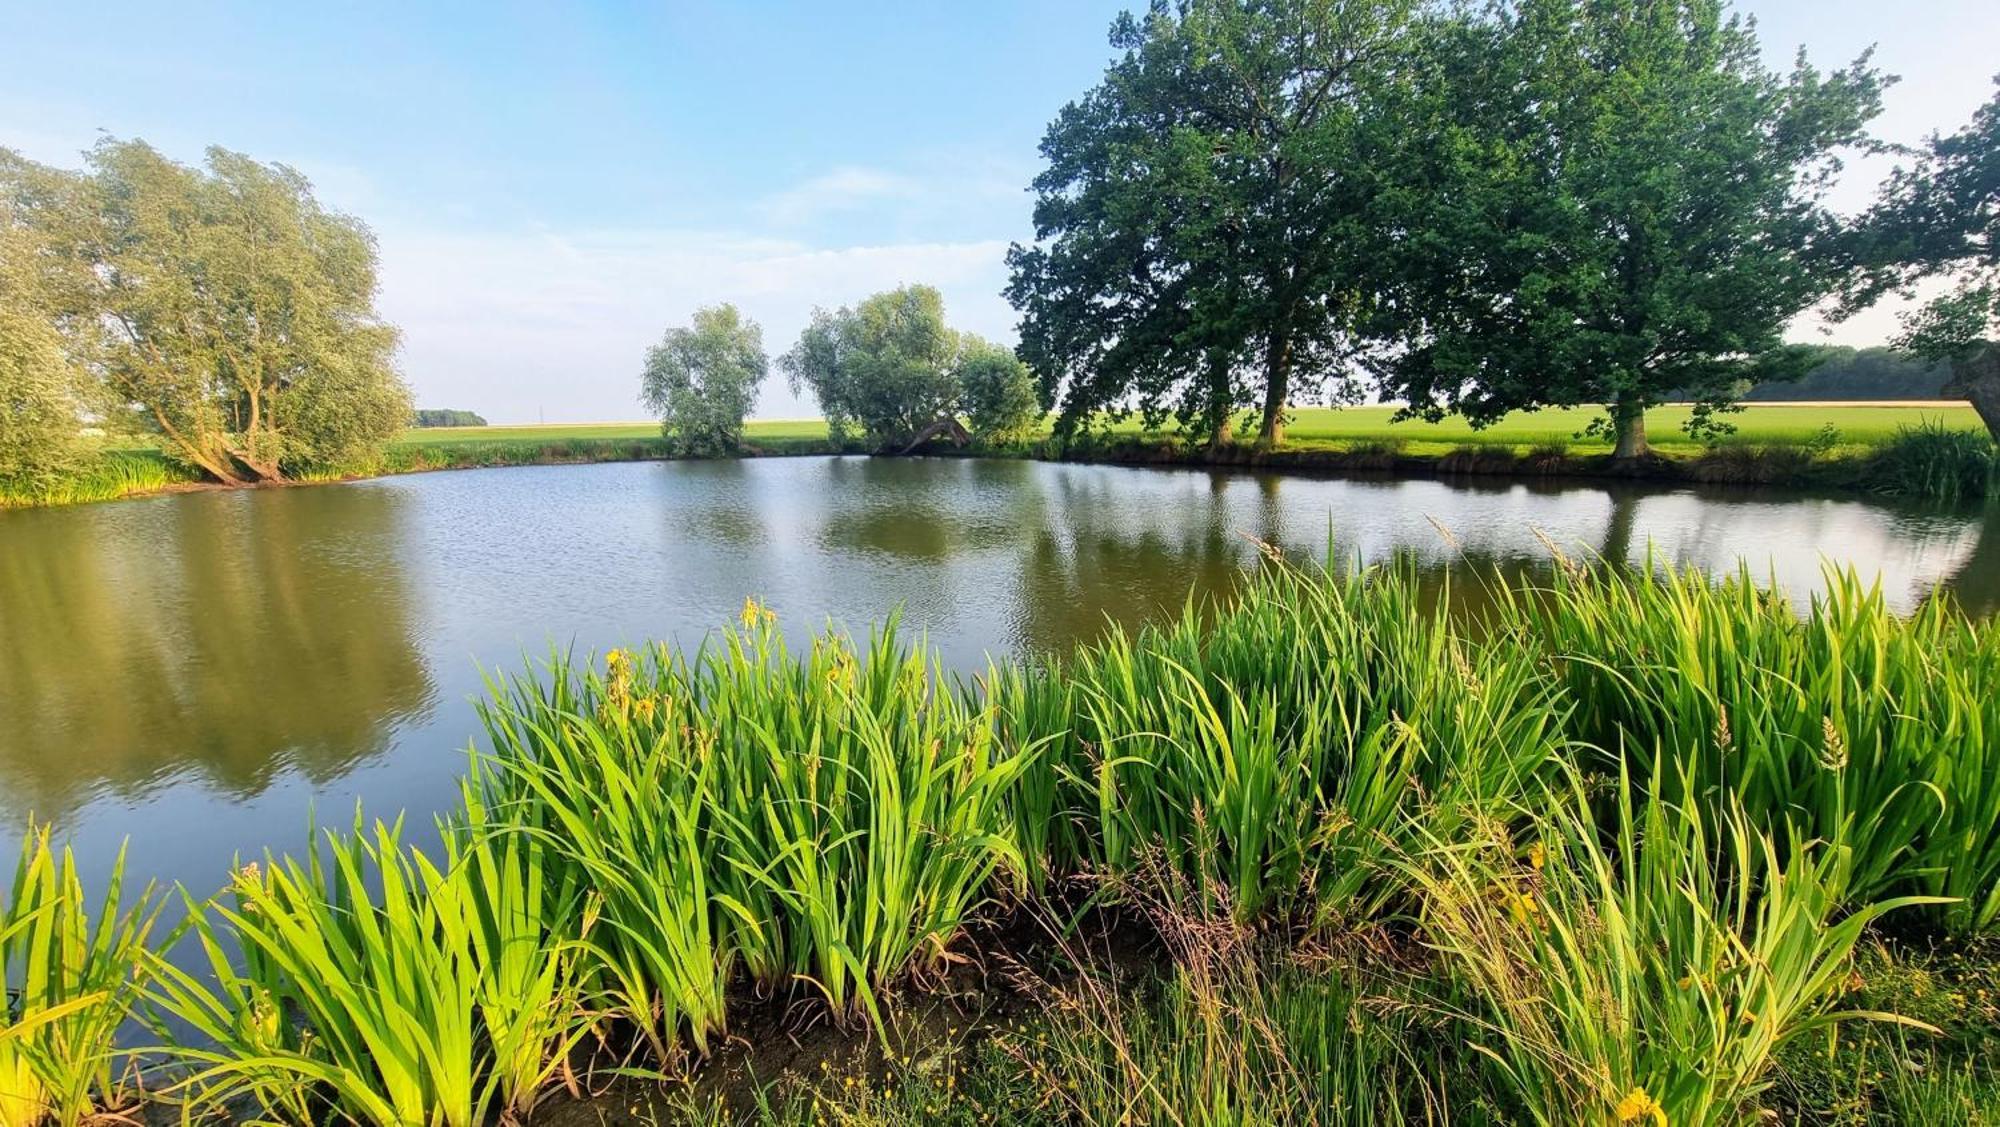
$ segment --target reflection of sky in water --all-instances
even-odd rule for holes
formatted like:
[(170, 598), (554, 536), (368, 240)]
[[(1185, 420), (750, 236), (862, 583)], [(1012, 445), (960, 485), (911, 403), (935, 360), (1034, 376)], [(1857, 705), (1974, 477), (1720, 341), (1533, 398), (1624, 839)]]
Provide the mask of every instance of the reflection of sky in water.
[(1064, 646), (1113, 620), (1130, 623), (1178, 607), (1191, 590), (1223, 590), (1264, 540), (1291, 552), (1379, 562), (1400, 551), (1417, 556), (1435, 581), (1460, 557), (1520, 565), (1546, 559), (1537, 529), (1568, 551), (1642, 561), (1650, 545), (1662, 558), (1719, 572), (1742, 560), (1800, 595), (1818, 587), (1826, 558), (1881, 576), (1892, 605), (1908, 610), (1941, 581), (1981, 613), (2000, 605), (2000, 515), (1897, 508), (1867, 500), (1487, 482), (1357, 481), (1001, 461), (801, 459), (454, 472), (310, 489), (190, 496), (0, 516), (0, 829), (12, 834), (30, 808), (57, 819), (99, 870), (122, 835), (134, 838), (134, 871), (214, 887), (231, 855), (299, 844), (309, 809), (323, 822), (345, 822), (364, 795), (372, 812), (410, 811), (416, 828), (449, 802), (476, 724), (482, 669), (509, 671), (559, 645), (586, 651), (662, 637), (693, 645), (754, 595), (777, 609), (795, 639), (829, 621), (859, 630), (897, 609), (958, 669), (976, 669), (988, 654)]

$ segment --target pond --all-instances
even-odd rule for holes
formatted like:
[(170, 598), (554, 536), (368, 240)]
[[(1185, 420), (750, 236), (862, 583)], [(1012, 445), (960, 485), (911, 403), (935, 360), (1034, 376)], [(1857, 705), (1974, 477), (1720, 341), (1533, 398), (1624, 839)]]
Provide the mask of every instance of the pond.
[(0, 512), (0, 834), (12, 842), (31, 815), (57, 824), (92, 874), (105, 873), (122, 839), (131, 839), (131, 873), (213, 891), (233, 858), (302, 845), (309, 815), (326, 824), (407, 810), (417, 828), (454, 798), (486, 673), (511, 672), (559, 647), (587, 651), (659, 638), (693, 644), (755, 597), (776, 609), (795, 639), (830, 622), (860, 631), (896, 610), (958, 670), (977, 670), (987, 655), (1047, 650), (1178, 608), (1190, 592), (1226, 589), (1265, 541), (1296, 555), (1375, 561), (1410, 553), (1435, 589), (1476, 590), (1467, 572), (1544, 567), (1543, 534), (1569, 551), (1643, 562), (1647, 554), (1718, 571), (1747, 566), (1801, 596), (1816, 588), (1828, 559), (1879, 576), (1892, 605), (1908, 610), (1941, 585), (1982, 615), (2000, 607), (2000, 511), (1905, 507), (1850, 497), (1435, 480), (1354, 480), (987, 460), (796, 458), (461, 471), (311, 488), (194, 494), (54, 510)]

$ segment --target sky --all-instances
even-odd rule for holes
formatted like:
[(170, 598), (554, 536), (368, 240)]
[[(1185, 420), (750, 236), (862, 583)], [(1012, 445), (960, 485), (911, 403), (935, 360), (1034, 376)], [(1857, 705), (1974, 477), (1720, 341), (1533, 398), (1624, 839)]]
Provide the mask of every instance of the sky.
[[(908, 281), (937, 285), (953, 326), (1011, 343), (1015, 317), (1001, 296), (1006, 245), (1031, 237), (1029, 181), (1039, 167), (1036, 145), (1053, 114), (1096, 82), (1111, 55), (1104, 33), (1126, 0), (1006, 0), (998, 3), (774, 2), (537, 5), (93, 3), (0, 0), (0, 146), (67, 168), (102, 134), (142, 138), (185, 162), (213, 143), (305, 172), (322, 201), (366, 220), (381, 244), (381, 312), (404, 332), (399, 361), (421, 407), (474, 409), (498, 424), (641, 419), (636, 388), (646, 348), (700, 306), (729, 300), (760, 322), (772, 358), (789, 348), (815, 307), (833, 308)], [(1901, 143), (1960, 127), (1992, 92), (2000, 6), (1990, 0), (1745, 0), (1773, 66), (1787, 66), (1801, 45), (1819, 66), (1844, 64), (1873, 43), (1878, 64), (1903, 80), (1889, 91), (1876, 134)], [(1824, 333), (1811, 317), (1794, 327), (1799, 339), (1878, 344), (1894, 329), (1894, 311), (1884, 307)], [(1891, 161), (1852, 164), (1834, 199), (1845, 210), (1864, 205)], [(813, 416), (774, 367), (755, 414), (769, 419)]]

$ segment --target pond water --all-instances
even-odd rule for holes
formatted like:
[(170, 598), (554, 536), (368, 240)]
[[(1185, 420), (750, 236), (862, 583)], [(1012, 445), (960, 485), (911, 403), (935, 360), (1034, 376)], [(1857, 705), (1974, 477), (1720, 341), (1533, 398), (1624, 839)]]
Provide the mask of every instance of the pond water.
[(899, 607), (951, 666), (975, 670), (987, 655), (1048, 649), (1178, 607), (1190, 592), (1225, 589), (1264, 541), (1292, 553), (1378, 561), (1406, 551), (1434, 585), (1479, 563), (1531, 570), (1547, 561), (1537, 530), (1567, 549), (1642, 562), (1646, 553), (1719, 571), (1747, 564), (1801, 596), (1817, 587), (1828, 559), (1879, 577), (1893, 604), (1907, 610), (1941, 584), (1978, 614), (2000, 608), (2000, 509), (1938, 510), (1845, 497), (1432, 480), (1354, 480), (1002, 461), (799, 458), (460, 471), (313, 488), (196, 494), (53, 510), (0, 512), (0, 841), (13, 842), (30, 816), (54, 822), (98, 875), (129, 837), (132, 874), (213, 890), (233, 857), (303, 844), (308, 817), (344, 824), (362, 799), (371, 815), (407, 810), (417, 827), (450, 802), (473, 734), (483, 671), (511, 671), (559, 646), (588, 651), (664, 637), (692, 645), (754, 596), (775, 608), (794, 637), (831, 622), (861, 631)]

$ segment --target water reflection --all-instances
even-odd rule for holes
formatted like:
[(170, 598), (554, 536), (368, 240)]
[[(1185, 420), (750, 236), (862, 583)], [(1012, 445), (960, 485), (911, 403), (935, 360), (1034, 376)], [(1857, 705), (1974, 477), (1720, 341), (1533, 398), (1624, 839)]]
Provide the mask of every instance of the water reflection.
[(393, 728), (430, 707), (430, 681), (412, 632), (416, 612), (402, 564), (409, 499), (394, 492), (327, 490), (177, 498), (97, 509), (18, 514), (5, 524), (0, 556), (0, 717), (6, 717), (0, 750), (0, 813), (59, 819), (99, 790), (135, 801), (152, 788), (188, 780), (241, 796), (255, 795), (284, 770), (323, 782), (388, 749)]
[(1747, 566), (1803, 595), (1818, 587), (1826, 557), (1880, 576), (1893, 606), (1911, 610), (1940, 583), (1979, 614), (2000, 608), (2000, 513), (1891, 506), (1870, 500), (1504, 482), (1360, 481), (999, 461), (801, 458), (453, 472), (322, 488), (183, 497), (0, 516), (0, 834), (11, 835), (30, 809), (62, 821), (96, 869), (131, 834), (137, 872), (210, 888), (235, 854), (299, 843), (309, 808), (342, 819), (358, 800), (382, 815), (408, 809), (416, 823), (452, 801), (485, 669), (512, 669), (555, 646), (589, 650), (659, 638), (694, 644), (754, 596), (775, 607), (794, 636), (830, 623), (858, 631), (898, 609), (953, 668), (976, 669), (992, 654), (1060, 649), (1103, 629), (1177, 611), (1189, 595), (1226, 592), (1265, 543), (1296, 556), (1375, 562), (1413, 555), (1432, 598), (1476, 609), (1484, 591), (1467, 573), (1546, 574), (1545, 536), (1566, 550), (1635, 562), (1656, 558), (1722, 571)]

